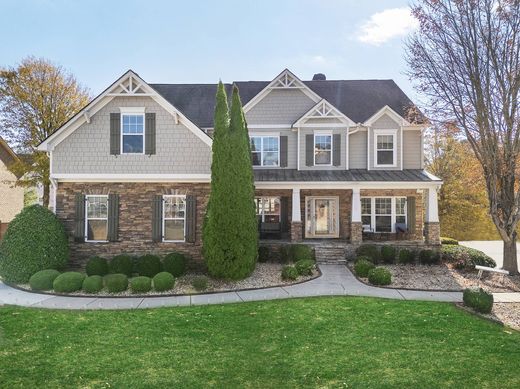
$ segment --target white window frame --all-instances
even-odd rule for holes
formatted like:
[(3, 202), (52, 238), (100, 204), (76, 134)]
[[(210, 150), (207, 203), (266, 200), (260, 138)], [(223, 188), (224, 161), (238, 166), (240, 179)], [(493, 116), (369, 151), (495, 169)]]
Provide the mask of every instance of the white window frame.
[[(373, 129), (374, 135), (373, 143), (374, 159), (374, 167), (397, 167), (397, 129)], [(379, 151), (389, 151), (389, 149), (384, 149), (378, 150), (377, 143), (378, 145), (378, 136), (392, 136), (393, 146), (392, 152), (393, 158), (393, 164), (378, 164), (377, 155)]]
[[(281, 223), (281, 197), (279, 196), (255, 196), (255, 199), (260, 201), (263, 203), (265, 199), (277, 199), (279, 203), (279, 210), (278, 214), (274, 213), (268, 213), (267, 216), (278, 216), (279, 220), (278, 224), (279, 223)], [(266, 214), (265, 214), (263, 206), (261, 207), (262, 213), (260, 214), (256, 213), (257, 217), (261, 215), (261, 222), (265, 224), (265, 218)]]
[[(371, 199), (371, 222), (370, 227), (372, 232), (383, 233), (396, 233), (395, 229), (396, 219), (397, 216), (405, 216), (405, 224), (408, 225), (407, 204), (407, 200), (406, 196), (362, 196), (361, 199), (367, 198)], [(378, 198), (391, 198), (391, 232), (382, 232), (376, 230), (376, 216), (375, 199)], [(396, 210), (396, 198), (405, 198), (404, 215), (397, 215)], [(370, 216), (367, 214), (362, 214), (362, 216)], [(381, 216), (386, 216), (384, 215), (378, 215)]]
[[(332, 132), (328, 131), (325, 132), (321, 131), (314, 131), (313, 144), (313, 160), (314, 166), (332, 166), (333, 164), (333, 137), (334, 139)], [(316, 161), (316, 137), (318, 136), (329, 136), (331, 141), (330, 142), (331, 147), (330, 150), (330, 163), (326, 164), (321, 163), (317, 164)]]
[[(182, 243), (186, 241), (186, 195), (163, 195), (162, 218), (162, 242), (169, 243)], [(182, 218), (165, 218), (165, 203), (167, 198), (180, 198), (184, 199), (185, 204), (184, 217)], [(184, 238), (181, 240), (165, 240), (165, 221), (168, 220), (184, 220), (183, 233)]]
[[(90, 194), (92, 195), (85, 195), (85, 225), (84, 230), (85, 228), (84, 236), (85, 242), (90, 243), (104, 243), (108, 242), (108, 209), (110, 205), (108, 199), (108, 195), (94, 194)], [(107, 198), (107, 217), (105, 218), (89, 218), (88, 215), (88, 199), (93, 197), (98, 197)], [(107, 239), (105, 240), (89, 240), (88, 237), (88, 221), (90, 220), (106, 220), (107, 226)]]
[[(251, 143), (251, 138), (261, 138), (261, 150), (259, 151), (260, 157), (260, 165), (251, 165), (255, 168), (273, 168), (280, 167), (280, 133), (251, 133), (249, 136), (250, 145)], [(278, 146), (277, 165), (264, 165), (264, 138), (277, 138)], [(256, 150), (255, 153), (259, 153)]]
[[(125, 155), (145, 155), (145, 140), (146, 142), (145, 136), (146, 130), (145, 111), (145, 107), (120, 107), (121, 118), (120, 123), (120, 154)], [(124, 135), (123, 130), (124, 116), (142, 116), (143, 120), (143, 131), (142, 135), (143, 143), (143, 149), (141, 153), (125, 153), (123, 146), (123, 139)], [(125, 134), (128, 136), (137, 136), (140, 134)]]

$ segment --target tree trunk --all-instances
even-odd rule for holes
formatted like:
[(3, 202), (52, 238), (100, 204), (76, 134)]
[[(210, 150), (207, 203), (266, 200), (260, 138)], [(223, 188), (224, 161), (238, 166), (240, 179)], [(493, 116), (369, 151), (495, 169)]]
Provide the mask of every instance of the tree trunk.
[(50, 184), (46, 183), (43, 183), (43, 196), (42, 203), (43, 207), (48, 208), (49, 204), (50, 192)]
[(508, 270), (512, 276), (518, 274), (517, 257), (516, 236), (516, 232), (514, 232), (510, 240), (504, 240), (503, 251), (503, 269)]

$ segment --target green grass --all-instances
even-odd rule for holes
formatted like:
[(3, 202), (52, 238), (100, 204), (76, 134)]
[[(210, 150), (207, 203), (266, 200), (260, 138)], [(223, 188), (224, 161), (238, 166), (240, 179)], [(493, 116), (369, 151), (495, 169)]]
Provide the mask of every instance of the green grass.
[(0, 387), (83, 387), (88, 388), (213, 387), (328, 387), (335, 388), (400, 387), (428, 388), (449, 387), (485, 387), (520, 388), (520, 334), (475, 317), (448, 304), (360, 298), (337, 297), (300, 299), (227, 305), (124, 311), (55, 311), (10, 307), (0, 308)]

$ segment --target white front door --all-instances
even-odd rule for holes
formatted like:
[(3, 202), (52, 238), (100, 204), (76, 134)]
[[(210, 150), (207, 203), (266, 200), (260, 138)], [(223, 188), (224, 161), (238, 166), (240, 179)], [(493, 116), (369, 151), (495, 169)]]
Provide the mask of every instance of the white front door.
[(339, 199), (336, 197), (323, 197), (306, 197), (306, 228), (305, 230), (307, 238), (335, 238), (339, 237), (339, 219), (338, 215), (339, 207)]

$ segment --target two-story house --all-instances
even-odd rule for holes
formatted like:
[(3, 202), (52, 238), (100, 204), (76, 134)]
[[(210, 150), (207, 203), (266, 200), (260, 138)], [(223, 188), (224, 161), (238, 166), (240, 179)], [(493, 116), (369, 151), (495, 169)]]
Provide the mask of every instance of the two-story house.
[[(437, 191), (442, 181), (423, 170), (423, 136), (426, 122), (409, 99), (392, 80), (326, 80), (323, 75), (316, 75), (312, 81), (302, 81), (287, 69), (270, 81), (233, 82), (239, 88), (250, 133), (250, 142), (255, 179), (257, 212), (262, 237), (296, 241), (325, 239), (357, 245), (364, 240), (398, 239), (421, 245), (439, 244), (439, 224), (437, 206)], [(128, 253), (183, 251), (201, 259), (201, 229), (210, 187), (211, 146), (216, 84), (148, 84), (133, 71), (128, 71), (47, 139), (38, 148), (50, 154), (50, 175), (53, 187), (52, 207), (70, 232), (73, 257), (77, 262), (88, 256)]]

